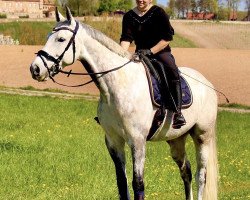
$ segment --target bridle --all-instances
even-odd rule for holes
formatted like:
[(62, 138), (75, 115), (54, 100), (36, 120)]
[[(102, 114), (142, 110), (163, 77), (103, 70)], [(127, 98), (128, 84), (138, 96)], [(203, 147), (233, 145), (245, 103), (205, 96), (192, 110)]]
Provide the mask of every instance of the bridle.
[[(43, 50), (41, 50), (36, 53), (41, 59), (48, 72), (49, 76), (49, 77), (53, 82), (63, 86), (70, 87), (78, 87), (86, 85), (94, 81), (97, 84), (93, 79), (85, 83), (77, 85), (67, 85), (60, 83), (57, 82), (53, 77), (60, 72), (61, 73), (69, 75), (67, 76), (74, 75), (90, 75), (92, 78), (92, 75), (101, 75), (98, 78), (110, 72), (115, 71), (123, 67), (134, 60), (130, 59), (129, 61), (122, 65), (106, 71), (96, 73), (92, 72), (84, 73), (77, 73), (73, 72), (70, 70), (69, 72), (61, 70), (59, 64), (61, 61), (64, 55), (69, 48), (72, 43), (73, 58), (72, 65), (75, 61), (75, 37), (79, 28), (79, 23), (80, 22), (76, 21), (76, 25), (74, 30), (67, 27), (54, 28), (52, 32), (52, 34), (58, 31), (63, 30), (67, 30), (73, 33), (73, 34), (66, 47), (62, 53), (58, 58), (56, 58), (50, 55), (50, 54)], [(50, 61), (54, 62), (54, 63), (50, 69), (44, 59), (45, 58)]]
[[(67, 27), (63, 27), (55, 28), (53, 29), (52, 34), (61, 30), (67, 30), (73, 33), (73, 34), (66, 47), (62, 53), (58, 58), (56, 58), (50, 55), (50, 54), (43, 50), (38, 51), (36, 54), (40, 57), (43, 62), (44, 65), (48, 71), (49, 77), (50, 78), (54, 81), (53, 76), (54, 76), (59, 73), (60, 69), (59, 63), (60, 63), (64, 55), (71, 45), (72, 45), (73, 56), (73, 60), (71, 64), (73, 64), (75, 61), (75, 51), (76, 53), (75, 44), (75, 37), (79, 28), (79, 22), (76, 21), (76, 24), (75, 29), (71, 29)], [(44, 59), (45, 58), (50, 61), (54, 62), (54, 63), (50, 69)]]

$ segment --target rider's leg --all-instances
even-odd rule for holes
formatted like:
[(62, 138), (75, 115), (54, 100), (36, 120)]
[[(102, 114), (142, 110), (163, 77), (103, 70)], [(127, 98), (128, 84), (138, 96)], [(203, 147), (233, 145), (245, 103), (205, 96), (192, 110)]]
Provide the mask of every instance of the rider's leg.
[(172, 95), (173, 95), (175, 106), (174, 111), (175, 113), (173, 119), (173, 128), (179, 128), (182, 126), (186, 124), (186, 122), (182, 114), (181, 113), (182, 98), (182, 94), (180, 80), (178, 69), (175, 63), (175, 60), (171, 52), (162, 52), (157, 55), (157, 59), (158, 59), (164, 64), (165, 68), (164, 68), (168, 78), (170, 81), (171, 92), (172, 91), (173, 91)]
[(182, 96), (181, 85), (180, 80), (173, 80), (172, 82), (174, 89), (173, 91), (175, 91), (174, 97), (176, 104), (177, 109), (175, 113), (173, 118), (173, 122), (172, 127), (176, 129), (181, 127), (182, 126), (186, 124), (186, 122), (181, 112), (182, 100)]

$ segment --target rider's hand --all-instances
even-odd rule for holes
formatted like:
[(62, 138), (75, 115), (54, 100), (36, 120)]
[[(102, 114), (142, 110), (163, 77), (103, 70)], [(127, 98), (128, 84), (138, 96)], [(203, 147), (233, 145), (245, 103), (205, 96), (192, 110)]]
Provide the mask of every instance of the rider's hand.
[(152, 56), (153, 54), (150, 49), (140, 49), (139, 51), (138, 49), (138, 54), (140, 54), (146, 56)]

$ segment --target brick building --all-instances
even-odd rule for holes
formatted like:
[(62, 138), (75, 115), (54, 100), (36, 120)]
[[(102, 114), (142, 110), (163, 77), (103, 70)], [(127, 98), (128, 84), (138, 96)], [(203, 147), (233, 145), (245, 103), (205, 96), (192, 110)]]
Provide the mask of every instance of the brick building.
[(33, 18), (37, 18), (54, 17), (54, 12), (55, 8), (54, 1), (52, 0), (0, 0), (0, 12), (1, 14), (5, 14), (8, 18), (17, 18), (24, 17)]
[(198, 13), (188, 12), (187, 15), (186, 19), (193, 20), (211, 20), (215, 19), (215, 14), (213, 13), (197, 12)]

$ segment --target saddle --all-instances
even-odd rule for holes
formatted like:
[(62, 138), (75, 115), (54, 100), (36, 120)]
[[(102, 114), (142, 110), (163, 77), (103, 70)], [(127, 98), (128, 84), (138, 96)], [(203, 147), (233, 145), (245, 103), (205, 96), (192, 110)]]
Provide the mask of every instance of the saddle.
[[(157, 108), (161, 107), (164, 101), (167, 101), (168, 105), (165, 105), (168, 107), (165, 107), (166, 109), (173, 110), (173, 99), (171, 98), (172, 94), (172, 90), (168, 83), (169, 79), (167, 83), (168, 87), (166, 92), (165, 90), (166, 97), (164, 97), (168, 99), (164, 99), (163, 95), (162, 86), (163, 82), (161, 74), (165, 73), (164, 67), (162, 63), (159, 61), (155, 59), (151, 59), (145, 56), (141, 56), (145, 69), (148, 81), (152, 102)], [(192, 97), (192, 93), (189, 85), (184, 77), (180, 74), (180, 78), (182, 93), (182, 109), (185, 109), (191, 106), (193, 100)]]
[[(162, 91), (164, 87), (161, 85), (165, 84), (162, 79), (163, 79), (163, 75), (161, 74), (165, 74), (165, 72), (163, 64), (159, 61), (155, 59), (152, 59), (142, 55), (139, 55), (143, 64), (144, 65), (148, 81), (150, 93), (151, 98), (153, 105), (157, 107), (157, 110), (154, 117), (150, 131), (148, 135), (147, 140), (150, 140), (154, 135), (154, 134), (157, 130), (162, 124), (164, 120), (165, 116), (165, 109), (171, 110), (175, 110), (174, 107), (175, 104), (172, 95), (172, 91), (168, 84), (169, 80), (167, 80), (167, 91)], [(183, 76), (180, 73), (180, 78), (182, 93), (182, 109), (186, 109), (192, 105), (193, 99), (191, 90), (189, 85)], [(166, 74), (165, 77), (167, 77)]]

